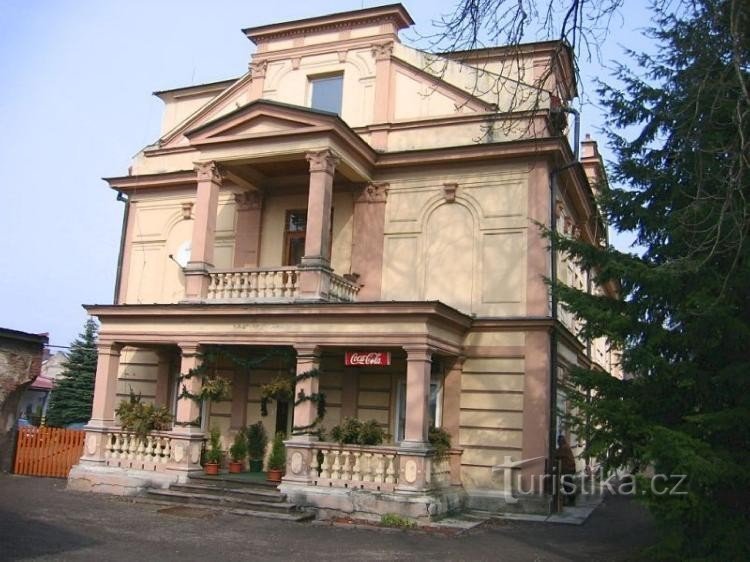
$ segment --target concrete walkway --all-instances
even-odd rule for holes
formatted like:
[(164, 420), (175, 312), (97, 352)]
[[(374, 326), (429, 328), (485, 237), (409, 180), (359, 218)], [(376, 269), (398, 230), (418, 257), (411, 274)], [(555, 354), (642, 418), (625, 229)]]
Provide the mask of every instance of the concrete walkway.
[(22, 560), (173, 561), (204, 560), (221, 561), (248, 560), (360, 560), (451, 560), (492, 561), (633, 560), (639, 549), (653, 541), (654, 531), (649, 516), (628, 498), (607, 497), (585, 523), (577, 526), (502, 520), (496, 520), (451, 536), (420, 531), (403, 531), (281, 522), (209, 512), (199, 509), (162, 511), (163, 506), (133, 503), (105, 496), (67, 491), (63, 480), (0, 475), (0, 561)]

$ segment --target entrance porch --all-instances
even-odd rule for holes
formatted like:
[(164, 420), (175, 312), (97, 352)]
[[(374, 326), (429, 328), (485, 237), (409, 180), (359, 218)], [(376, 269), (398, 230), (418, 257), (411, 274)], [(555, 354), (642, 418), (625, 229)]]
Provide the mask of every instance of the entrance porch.
[[(93, 411), (80, 464), (71, 471), (70, 485), (78, 489), (135, 495), (150, 487), (165, 487), (182, 482), (202, 470), (201, 455), (208, 429), (219, 428), (225, 452), (239, 429), (261, 420), (268, 434), (286, 433), (287, 470), (279, 489), (298, 506), (317, 508), (321, 514), (349, 513), (367, 517), (389, 512), (412, 517), (426, 517), (457, 509), (463, 500), (459, 449), (453, 449), (438, 460), (427, 436), (430, 426), (442, 427), (456, 435), (460, 386), (453, 383), (460, 346), (429, 340), (424, 315), (420, 320), (422, 334), (408, 333), (408, 319), (402, 316), (400, 326), (406, 333), (370, 323), (371, 333), (354, 332), (360, 321), (334, 322), (325, 315), (340, 316), (342, 306), (363, 310), (367, 306), (354, 305), (307, 305), (322, 312), (315, 318), (305, 314), (308, 325), (297, 320), (294, 332), (285, 332), (285, 326), (267, 322), (267, 329), (236, 337), (202, 337), (203, 342), (177, 343), (159, 340), (154, 333), (107, 338), (107, 320), (103, 322)], [(115, 406), (132, 391), (157, 405), (167, 406), (174, 416), (173, 428), (140, 438), (123, 430), (114, 414)], [(330, 441), (330, 430), (347, 418), (373, 420), (389, 435), (383, 444), (375, 446), (341, 444)], [(266, 417), (262, 415), (261, 397), (263, 386), (280, 379), (292, 380), (295, 399), (270, 401)], [(223, 399), (199, 402), (189, 397), (199, 395), (206, 377), (221, 377), (231, 384), (231, 394)], [(349, 351), (381, 351), (391, 358), (388, 365), (345, 365), (345, 353)], [(315, 403), (299, 397), (325, 395), (326, 413), (321, 420)], [(217, 307), (195, 307), (207, 315)], [(184, 377), (187, 373), (201, 371), (201, 376)], [(427, 302), (423, 308), (444, 308)], [(313, 377), (300, 376), (313, 371), (320, 373)], [(403, 310), (410, 305), (389, 305)], [(309, 334), (312, 324), (321, 329)], [(323, 440), (315, 433), (323, 428)], [(285, 336), (275, 338), (275, 329)]]

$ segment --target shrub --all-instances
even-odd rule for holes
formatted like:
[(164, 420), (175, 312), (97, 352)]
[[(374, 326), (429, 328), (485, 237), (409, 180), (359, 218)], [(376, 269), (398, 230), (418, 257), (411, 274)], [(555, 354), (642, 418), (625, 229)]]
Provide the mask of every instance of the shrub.
[(268, 438), (267, 433), (261, 421), (258, 422), (249, 426), (247, 430), (247, 436), (248, 452), (250, 460), (258, 460), (264, 457), (266, 448), (268, 443)]
[(120, 421), (123, 430), (134, 432), (139, 439), (144, 440), (147, 435), (153, 431), (158, 430), (170, 430), (173, 417), (165, 406), (161, 406), (157, 407), (152, 404), (143, 404), (141, 394), (135, 395), (131, 388), (129, 399), (121, 401), (117, 407), (115, 412)]
[(205, 462), (208, 464), (220, 464), (222, 460), (223, 456), (220, 439), (220, 432), (218, 428), (215, 427), (210, 430), (209, 447), (205, 454)]
[(416, 522), (404, 517), (391, 513), (387, 513), (382, 515), (380, 521), (381, 525), (389, 527), (402, 528), (411, 528), (416, 526)]
[(341, 424), (331, 429), (331, 438), (335, 441), (341, 444), (378, 445), (383, 443), (387, 436), (386, 432), (381, 427), (376, 420), (370, 420), (363, 422), (358, 419), (346, 417)]
[(242, 462), (248, 454), (248, 449), (246, 431), (244, 428), (239, 430), (235, 436), (234, 441), (229, 450), (231, 459), (235, 462)]
[(451, 447), (451, 438), (447, 431), (442, 428), (433, 428), (435, 427), (429, 429), (428, 439), (434, 450), (434, 460), (440, 461), (446, 458)]
[(283, 470), (286, 465), (286, 450), (283, 442), (284, 436), (284, 432), (277, 432), (273, 440), (272, 445), (271, 452), (269, 456), (267, 466), (268, 470)]

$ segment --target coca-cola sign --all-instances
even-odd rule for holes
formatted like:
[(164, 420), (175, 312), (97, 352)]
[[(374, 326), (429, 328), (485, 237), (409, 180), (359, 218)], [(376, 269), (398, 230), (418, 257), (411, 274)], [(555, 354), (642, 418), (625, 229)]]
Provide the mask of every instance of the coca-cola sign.
[(351, 351), (353, 352), (345, 352), (345, 366), (387, 366), (391, 364), (391, 356), (390, 352)]

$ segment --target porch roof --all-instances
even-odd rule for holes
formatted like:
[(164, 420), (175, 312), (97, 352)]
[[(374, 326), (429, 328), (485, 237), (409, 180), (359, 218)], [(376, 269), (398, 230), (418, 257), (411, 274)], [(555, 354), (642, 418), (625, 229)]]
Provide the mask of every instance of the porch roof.
[(212, 304), (85, 305), (86, 312), (97, 317), (101, 324), (99, 340), (144, 345), (185, 344), (264, 345), (318, 345), (324, 347), (392, 347), (427, 346), (439, 353), (458, 355), (461, 351), (464, 337), (473, 322), (470, 317), (438, 301), (406, 302), (309, 303), (232, 305)]

